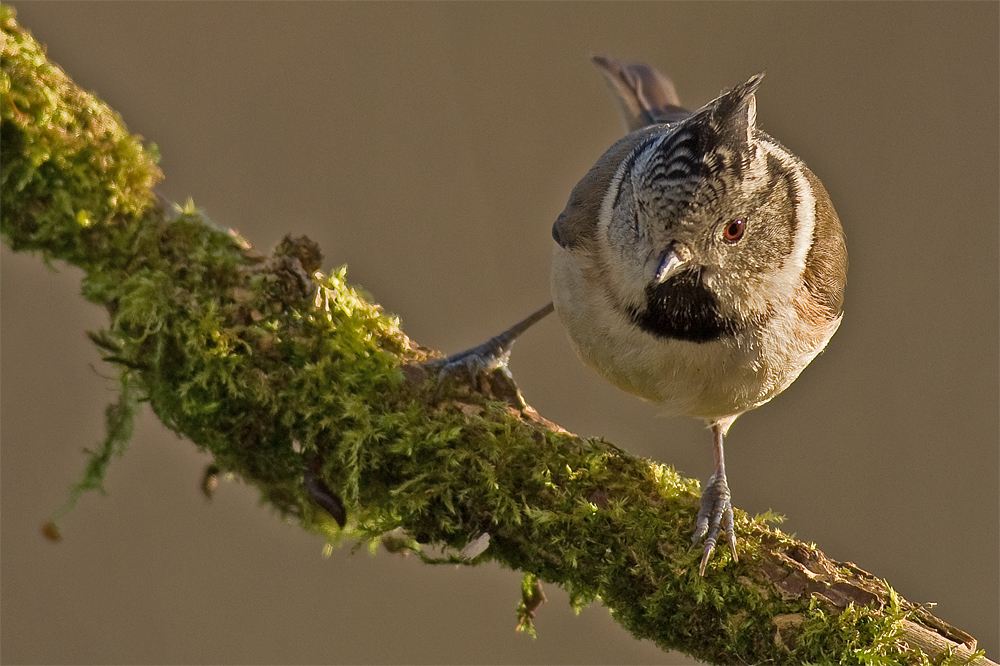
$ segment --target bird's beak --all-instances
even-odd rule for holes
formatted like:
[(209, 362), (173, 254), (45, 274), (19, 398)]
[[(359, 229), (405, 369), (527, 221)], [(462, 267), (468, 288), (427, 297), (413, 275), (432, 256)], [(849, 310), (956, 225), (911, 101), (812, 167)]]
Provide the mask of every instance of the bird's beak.
[(681, 271), (691, 258), (692, 254), (689, 248), (685, 245), (676, 241), (671, 242), (660, 256), (655, 278), (655, 284), (662, 284)]

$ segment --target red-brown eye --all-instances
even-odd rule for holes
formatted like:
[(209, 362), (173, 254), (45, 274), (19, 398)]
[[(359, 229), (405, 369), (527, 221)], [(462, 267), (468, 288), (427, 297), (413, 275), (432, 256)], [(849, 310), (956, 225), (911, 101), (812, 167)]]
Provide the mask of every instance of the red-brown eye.
[(724, 240), (730, 243), (735, 243), (741, 239), (745, 230), (745, 219), (735, 219), (728, 224), (723, 232)]

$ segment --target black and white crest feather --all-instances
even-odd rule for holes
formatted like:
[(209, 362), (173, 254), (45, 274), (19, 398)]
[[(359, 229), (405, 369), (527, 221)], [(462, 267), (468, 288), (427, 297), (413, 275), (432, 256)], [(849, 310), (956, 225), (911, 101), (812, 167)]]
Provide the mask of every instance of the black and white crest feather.
[(673, 123), (667, 131), (640, 144), (623, 164), (623, 173), (615, 199), (615, 205), (625, 191), (634, 191), (639, 212), (661, 220), (668, 225), (680, 219), (685, 211), (692, 207), (706, 207), (721, 199), (741, 176), (744, 166), (751, 158), (756, 116), (754, 94), (763, 77), (761, 72), (679, 122)]

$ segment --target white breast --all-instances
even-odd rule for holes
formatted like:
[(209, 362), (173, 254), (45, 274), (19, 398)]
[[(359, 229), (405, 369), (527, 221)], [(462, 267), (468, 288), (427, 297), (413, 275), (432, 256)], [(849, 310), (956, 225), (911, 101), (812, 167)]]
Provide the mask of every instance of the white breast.
[(710, 423), (730, 421), (738, 415), (766, 402), (786, 388), (821, 349), (836, 329), (835, 324), (820, 345), (802, 340), (800, 344), (775, 344), (775, 339), (796, 340), (783, 329), (793, 324), (777, 320), (763, 330), (743, 332), (734, 338), (702, 343), (656, 337), (642, 330), (611, 305), (604, 291), (593, 286), (600, 283), (596, 270), (588, 259), (556, 245), (553, 258), (552, 291), (555, 308), (575, 349), (584, 363), (623, 390), (656, 404), (668, 415), (689, 415)]

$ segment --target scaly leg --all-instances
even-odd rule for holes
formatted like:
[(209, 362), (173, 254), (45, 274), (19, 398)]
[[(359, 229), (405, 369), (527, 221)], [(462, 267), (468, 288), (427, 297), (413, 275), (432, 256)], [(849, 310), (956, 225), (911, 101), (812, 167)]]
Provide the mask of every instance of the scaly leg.
[(715, 547), (721, 530), (727, 540), (734, 560), (738, 561), (734, 529), (734, 517), (731, 502), (731, 494), (726, 477), (723, 446), (723, 428), (716, 424), (712, 428), (714, 439), (715, 471), (703, 491), (701, 499), (701, 504), (697, 519), (695, 532), (692, 539), (692, 545), (696, 545), (702, 537), (706, 536), (699, 570), (699, 574), (703, 576), (708, 561)]
[(551, 302), (515, 325), (484, 343), (447, 357), (429, 362), (424, 365), (431, 372), (438, 371), (438, 390), (446, 379), (464, 370), (468, 374), (472, 384), (479, 387), (479, 375), (506, 366), (512, 346), (517, 337), (555, 309)]

